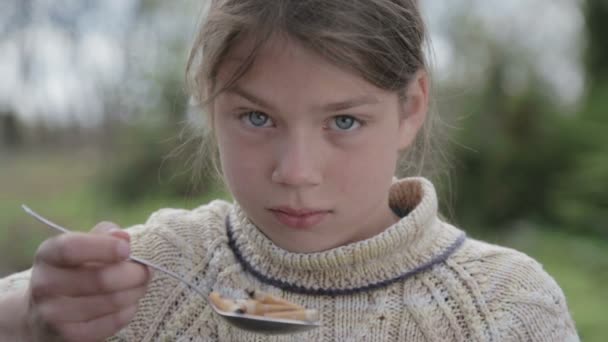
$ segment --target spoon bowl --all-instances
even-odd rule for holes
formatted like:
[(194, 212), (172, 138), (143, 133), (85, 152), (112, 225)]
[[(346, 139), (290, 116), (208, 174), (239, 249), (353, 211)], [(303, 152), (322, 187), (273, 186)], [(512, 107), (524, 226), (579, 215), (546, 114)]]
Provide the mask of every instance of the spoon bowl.
[[(152, 268), (166, 274), (188, 286), (192, 290), (207, 300), (208, 303), (214, 312), (230, 324), (241, 329), (253, 332), (269, 335), (288, 334), (292, 334), (306, 331), (320, 327), (319, 322), (311, 322), (267, 317), (243, 314), (227, 312), (221, 310), (215, 306), (197, 286), (181, 277), (173, 272), (155, 264), (140, 258), (130, 255), (129, 260)], [(68, 233), (71, 231), (56, 224), (40, 215), (25, 205), (21, 207), (30, 215), (39, 221), (50, 227), (63, 233)]]
[(260, 316), (226, 312), (221, 310), (211, 303), (210, 304), (211, 308), (228, 323), (241, 329), (269, 335), (287, 334), (291, 334), (308, 331), (319, 327), (321, 325), (317, 322), (310, 322), (295, 320), (271, 318)]

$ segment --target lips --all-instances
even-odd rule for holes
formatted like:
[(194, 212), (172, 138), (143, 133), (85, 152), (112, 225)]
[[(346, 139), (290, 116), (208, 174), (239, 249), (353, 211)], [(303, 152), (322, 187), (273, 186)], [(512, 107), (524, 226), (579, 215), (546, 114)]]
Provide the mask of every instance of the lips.
[(275, 218), (283, 224), (296, 229), (304, 229), (311, 228), (319, 223), (329, 215), (331, 211), (327, 210), (323, 210), (303, 208), (279, 207), (269, 208), (271, 213), (275, 216)]

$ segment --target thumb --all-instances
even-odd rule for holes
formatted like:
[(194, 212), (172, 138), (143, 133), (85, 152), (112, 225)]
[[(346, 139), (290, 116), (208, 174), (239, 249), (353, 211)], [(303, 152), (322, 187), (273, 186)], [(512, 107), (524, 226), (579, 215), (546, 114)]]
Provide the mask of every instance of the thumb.
[(122, 230), (120, 226), (112, 222), (106, 221), (102, 221), (95, 225), (91, 232), (93, 234), (108, 234), (114, 237), (130, 242), (130, 235), (126, 231)]
[(120, 227), (116, 224), (112, 222), (107, 221), (103, 221), (98, 223), (92, 228), (91, 233), (96, 234), (107, 234), (111, 231), (115, 229), (120, 229)]
[[(120, 226), (112, 222), (108, 221), (103, 221), (98, 223), (91, 229), (90, 234), (97, 235), (109, 235), (115, 238), (121, 239), (126, 241), (130, 243), (130, 237), (126, 231), (121, 230)], [(94, 267), (98, 267), (103, 264), (94, 262), (90, 262), (85, 264)]]
[(130, 242), (130, 236), (127, 231), (123, 230), (119, 228), (114, 228), (109, 231), (109, 233), (110, 235), (117, 238)]

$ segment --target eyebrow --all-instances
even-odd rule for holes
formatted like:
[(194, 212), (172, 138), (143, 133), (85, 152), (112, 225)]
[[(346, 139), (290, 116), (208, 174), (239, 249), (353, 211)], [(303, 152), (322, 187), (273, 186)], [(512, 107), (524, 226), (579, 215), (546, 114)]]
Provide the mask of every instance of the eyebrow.
[(270, 109), (271, 109), (275, 108), (270, 104), (268, 103), (264, 100), (248, 92), (237, 85), (234, 85), (225, 91), (236, 94), (244, 98), (250, 102), (255, 104), (256, 105)]
[[(334, 102), (314, 107), (315, 110), (320, 110), (328, 112), (337, 112), (365, 105), (376, 104), (380, 102), (375, 96), (369, 95), (363, 95), (365, 96), (356, 97), (342, 101)], [(235, 85), (226, 90), (227, 91), (236, 94), (255, 104), (256, 105), (270, 109), (275, 109), (271, 104), (247, 91), (237, 85)]]
[(319, 107), (328, 112), (337, 112), (365, 105), (376, 104), (380, 101), (375, 97), (371, 95), (362, 96), (346, 100), (327, 104)]

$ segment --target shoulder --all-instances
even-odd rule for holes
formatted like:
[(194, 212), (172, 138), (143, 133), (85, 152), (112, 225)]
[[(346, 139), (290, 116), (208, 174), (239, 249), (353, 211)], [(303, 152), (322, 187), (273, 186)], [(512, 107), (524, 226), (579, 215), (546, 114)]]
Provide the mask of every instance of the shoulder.
[(186, 225), (199, 225), (203, 219), (203, 223), (212, 223), (208, 221), (216, 221), (221, 218), (222, 221), (232, 207), (231, 204), (223, 200), (215, 200), (190, 210), (185, 209), (165, 208), (159, 210), (151, 214), (145, 224), (148, 226), (158, 227), (163, 226), (182, 227)]
[[(189, 245), (196, 245), (197, 242), (205, 243), (223, 236), (225, 231), (224, 222), (226, 216), (232, 207), (231, 203), (221, 200), (216, 200), (191, 210), (184, 209), (164, 208), (157, 211), (150, 215), (146, 222), (143, 224), (131, 227), (126, 230), (130, 233), (132, 239), (132, 243), (135, 247), (151, 239), (158, 239), (163, 240), (165, 244), (169, 244), (181, 250), (185, 248)], [(153, 246), (148, 245), (140, 247), (149, 248)]]
[(552, 276), (548, 273), (538, 261), (519, 251), (473, 239), (467, 239), (464, 245), (448, 262), (450, 266), (458, 268), (468, 276), (472, 287), (476, 288), (481, 302), (487, 309), (499, 335), (504, 341), (578, 341), (575, 328), (568, 309), (564, 293)]
[(553, 278), (547, 273), (539, 262), (524, 253), (511, 248), (501, 246), (469, 238), (454, 256), (453, 260), (462, 266), (467, 268), (474, 274), (480, 273), (484, 275), (478, 280), (489, 281), (500, 281), (509, 286), (503, 288), (512, 292), (523, 291), (529, 292), (531, 291), (550, 294), (561, 291)]
[(187, 265), (193, 266), (205, 262), (210, 254), (227, 243), (227, 237), (225, 233), (225, 217), (233, 206), (224, 200), (216, 200), (191, 210), (167, 208), (161, 209), (153, 213), (144, 224), (131, 227), (127, 229), (131, 237), (131, 247), (133, 255), (167, 267), (183, 267)]

